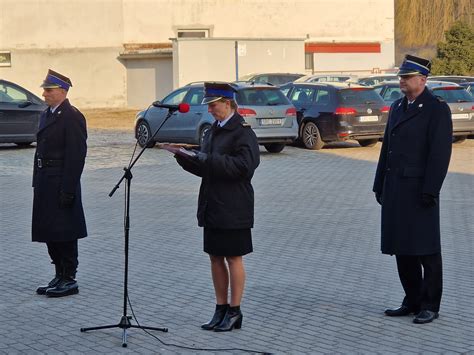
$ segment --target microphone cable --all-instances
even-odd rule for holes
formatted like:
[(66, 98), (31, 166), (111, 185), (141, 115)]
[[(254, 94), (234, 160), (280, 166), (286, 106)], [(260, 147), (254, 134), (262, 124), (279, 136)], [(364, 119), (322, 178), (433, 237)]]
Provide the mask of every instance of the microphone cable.
[(129, 295), (127, 293), (127, 298), (130, 309), (134, 319), (137, 324), (139, 329), (143, 330), (145, 333), (159, 341), (162, 345), (169, 346), (187, 350), (206, 351), (215, 351), (213, 352), (222, 351), (239, 351), (249, 353), (268, 355), (273, 354), (270, 352), (241, 348), (201, 348), (182, 345), (175, 344), (171, 343), (167, 343), (162, 340), (157, 336), (146, 329), (142, 328), (134, 312)]
[[(271, 355), (272, 353), (264, 351), (247, 349), (241, 348), (200, 348), (181, 345), (171, 343), (167, 343), (162, 340), (157, 336), (146, 329), (142, 328), (134, 312), (133, 308), (128, 292), (127, 293), (127, 300), (134, 319), (137, 324), (138, 328), (145, 332), (148, 335), (156, 339), (162, 344), (166, 346), (176, 347), (181, 349), (201, 351), (240, 351), (248, 353), (260, 354), (267, 355)], [(135, 155), (138, 145), (138, 139), (134, 147), (127, 170), (129, 169)], [(124, 222), (125, 224), (125, 217)]]

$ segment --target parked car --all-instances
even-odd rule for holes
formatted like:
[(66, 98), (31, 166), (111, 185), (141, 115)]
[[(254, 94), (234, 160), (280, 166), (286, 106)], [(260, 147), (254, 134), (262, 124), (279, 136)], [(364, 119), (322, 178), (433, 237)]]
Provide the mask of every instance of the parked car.
[(461, 143), (465, 141), (467, 137), (474, 134), (474, 98), (461, 86), (454, 83), (430, 80), (432, 81), (427, 81), (427, 85), (433, 93), (435, 95), (446, 101), (450, 108), (453, 125), (453, 143)]
[(474, 77), (470, 76), (462, 76), (454, 75), (446, 76), (448, 75), (444, 76), (429, 76), (428, 79), (429, 80), (450, 82), (454, 83), (459, 84), (467, 82), (472, 82), (474, 81)]
[(281, 88), (295, 106), (297, 110), (297, 118), (299, 125), (299, 141), (308, 149), (319, 150), (327, 143), (355, 139), (362, 146), (373, 146), (383, 137), (389, 108), (373, 88), (347, 83), (290, 83)]
[[(453, 143), (461, 143), (470, 135), (474, 134), (474, 99), (463, 87), (455, 83), (441, 81), (427, 80), (427, 86), (433, 94), (441, 98), (447, 102), (451, 110), (453, 125)], [(400, 90), (398, 82), (386, 82), (373, 87), (380, 94), (387, 104), (391, 105), (396, 100), (395, 96), (403, 97), (403, 94)]]
[(374, 90), (379, 94), (388, 105), (390, 105), (395, 101), (404, 96), (404, 95), (401, 91), (399, 86), (399, 82), (398, 80), (396, 81), (387, 81), (377, 84), (373, 86)]
[(350, 80), (355, 80), (356, 76), (355, 75), (343, 74), (315, 74), (311, 75), (306, 75), (295, 80), (295, 82), (299, 83), (300, 82), (344, 82)]
[(41, 114), (47, 107), (44, 101), (26, 89), (12, 82), (0, 79), (0, 143), (13, 143), (23, 146), (29, 145), (36, 140), (36, 134), (38, 130), (39, 122), (39, 118)]
[(361, 85), (368, 86), (372, 86), (380, 83), (386, 81), (390, 81), (398, 79), (398, 78), (397, 74), (379, 74), (377, 75), (373, 75), (362, 77), (362, 76), (355, 79), (355, 82)]
[(280, 86), (290, 82), (292, 82), (301, 77), (305, 74), (293, 73), (261, 73), (259, 74), (251, 74), (245, 75), (239, 78), (239, 81), (248, 81), (261, 84), (271, 84), (275, 86)]
[[(296, 120), (296, 109), (278, 88), (271, 85), (245, 82), (231, 83), (236, 90), (236, 101), (238, 105), (238, 111), (251, 126), (255, 132), (259, 143), (272, 153), (277, 153), (282, 151), (287, 143), (291, 143), (298, 137), (298, 126)], [(200, 144), (205, 131), (210, 128), (215, 119), (208, 111), (208, 106), (201, 103), (204, 93), (204, 83), (200, 82), (187, 85), (172, 92), (160, 102), (167, 105), (177, 105), (181, 103), (186, 103), (190, 105), (190, 110), (186, 113), (174, 112), (152, 141), (148, 141), (158, 127), (163, 121), (169, 110), (152, 106), (140, 112), (136, 115), (135, 135), (140, 146), (148, 145), (150, 147), (154, 146), (156, 142), (162, 142)]]

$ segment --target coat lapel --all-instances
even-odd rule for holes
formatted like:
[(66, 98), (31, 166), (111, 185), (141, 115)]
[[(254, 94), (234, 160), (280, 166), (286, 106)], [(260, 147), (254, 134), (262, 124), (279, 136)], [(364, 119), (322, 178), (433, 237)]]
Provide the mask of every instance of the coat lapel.
[(50, 108), (46, 109), (42, 114), (45, 115), (45, 119), (46, 121), (42, 128), (38, 130), (38, 134), (44, 130), (48, 127), (56, 123), (58, 119), (62, 115), (62, 111), (64, 108), (68, 103), (68, 99), (65, 99), (56, 109), (52, 114), (48, 115)]
[(407, 99), (408, 98), (404, 97), (397, 106), (394, 111), (394, 117), (399, 117), (392, 127), (392, 130), (402, 123), (407, 121), (415, 117), (422, 112), (423, 107), (423, 103), (426, 101), (427, 95), (430, 95), (428, 90), (426, 87), (419, 97), (418, 96), (411, 106), (405, 111), (404, 109), (407, 104)]

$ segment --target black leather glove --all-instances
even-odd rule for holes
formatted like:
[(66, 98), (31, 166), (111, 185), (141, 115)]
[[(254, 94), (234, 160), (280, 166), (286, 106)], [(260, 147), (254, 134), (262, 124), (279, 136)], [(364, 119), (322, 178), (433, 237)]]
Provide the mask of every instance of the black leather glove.
[(427, 208), (431, 208), (437, 205), (438, 203), (438, 197), (431, 195), (432, 194), (423, 193), (422, 195), (421, 202), (423, 207)]
[(63, 208), (67, 208), (72, 206), (74, 202), (75, 196), (75, 194), (73, 193), (68, 193), (61, 191), (60, 194), (59, 199), (60, 207)]
[(378, 192), (375, 192), (375, 198), (377, 202), (381, 205), (382, 205), (382, 194)]
[(207, 157), (208, 157), (207, 153), (199, 152), (197, 152), (195, 157), (192, 157), (202, 163), (205, 163), (207, 161)]

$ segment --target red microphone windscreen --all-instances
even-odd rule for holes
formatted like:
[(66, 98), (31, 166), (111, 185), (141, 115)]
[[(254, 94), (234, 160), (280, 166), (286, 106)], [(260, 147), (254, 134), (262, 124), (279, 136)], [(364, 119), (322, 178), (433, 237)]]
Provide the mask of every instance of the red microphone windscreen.
[(178, 111), (181, 113), (185, 113), (189, 112), (190, 108), (189, 104), (185, 103), (182, 103), (178, 105)]

